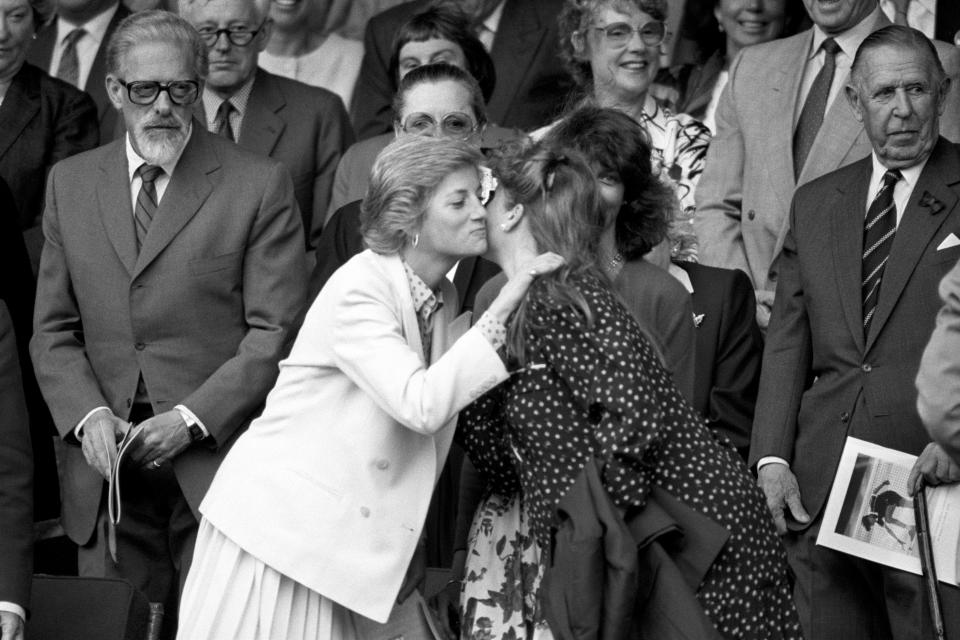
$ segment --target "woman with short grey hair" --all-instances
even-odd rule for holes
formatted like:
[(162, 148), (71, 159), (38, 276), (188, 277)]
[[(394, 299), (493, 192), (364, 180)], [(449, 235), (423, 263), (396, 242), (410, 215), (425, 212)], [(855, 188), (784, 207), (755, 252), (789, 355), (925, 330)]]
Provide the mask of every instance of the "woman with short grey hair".
[(203, 519), (180, 610), (179, 638), (292, 639), (347, 639), (388, 633), (381, 625), (400, 616), (424, 621), (417, 587), (425, 574), (421, 535), (434, 485), (450, 448), (458, 410), (509, 376), (497, 350), (504, 343), (505, 323), (535, 277), (559, 267), (563, 260), (551, 253), (530, 260), (471, 329), (456, 321), (456, 292), (444, 276), (460, 258), (482, 254), (487, 248), (479, 152), (464, 141), (409, 135), (390, 144), (377, 160), (361, 218), (368, 250), (353, 257), (332, 276), (314, 301), (261, 415), (239, 439), (222, 464), (200, 509)]

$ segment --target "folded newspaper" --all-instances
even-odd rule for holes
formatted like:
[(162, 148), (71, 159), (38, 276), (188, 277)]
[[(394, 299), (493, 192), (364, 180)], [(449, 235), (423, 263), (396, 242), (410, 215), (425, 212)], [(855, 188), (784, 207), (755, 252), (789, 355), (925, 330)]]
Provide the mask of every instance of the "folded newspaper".
[[(817, 541), (820, 545), (922, 576), (919, 545), (912, 498), (907, 488), (907, 477), (918, 457), (857, 439), (848, 436), (826, 507)], [(930, 534), (937, 577), (941, 582), (960, 585), (960, 568), (958, 564), (960, 540), (960, 484), (952, 484), (926, 488)]]

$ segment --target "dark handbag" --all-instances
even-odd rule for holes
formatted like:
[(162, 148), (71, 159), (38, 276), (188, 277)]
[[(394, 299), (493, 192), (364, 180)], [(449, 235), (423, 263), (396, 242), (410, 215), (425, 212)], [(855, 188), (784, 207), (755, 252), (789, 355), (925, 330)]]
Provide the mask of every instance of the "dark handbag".
[(35, 575), (32, 582), (30, 617), (26, 625), (26, 636), (32, 640), (62, 640), (66, 638), (73, 640), (148, 640), (158, 637), (162, 620), (162, 608), (155, 607), (153, 613), (147, 598), (127, 581), (119, 579)]

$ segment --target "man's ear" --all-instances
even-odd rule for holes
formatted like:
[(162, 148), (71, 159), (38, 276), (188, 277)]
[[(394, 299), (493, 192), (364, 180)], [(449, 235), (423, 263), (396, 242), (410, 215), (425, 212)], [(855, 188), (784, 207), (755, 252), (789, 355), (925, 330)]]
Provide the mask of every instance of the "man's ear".
[(272, 33), (273, 21), (268, 17), (263, 24), (256, 37), (258, 41), (255, 43), (259, 52), (263, 52), (266, 48)]
[(950, 77), (945, 77), (940, 84), (938, 108), (938, 115), (942, 116), (945, 110), (946, 104), (946, 99), (952, 87), (952, 82)]
[(123, 103), (123, 93), (125, 89), (120, 83), (118, 79), (112, 74), (108, 74), (105, 78), (105, 86), (108, 97), (113, 107), (117, 110), (121, 110)]
[(844, 87), (845, 94), (854, 116), (857, 121), (861, 123), (863, 122), (863, 109), (858, 90), (852, 85), (849, 84)]

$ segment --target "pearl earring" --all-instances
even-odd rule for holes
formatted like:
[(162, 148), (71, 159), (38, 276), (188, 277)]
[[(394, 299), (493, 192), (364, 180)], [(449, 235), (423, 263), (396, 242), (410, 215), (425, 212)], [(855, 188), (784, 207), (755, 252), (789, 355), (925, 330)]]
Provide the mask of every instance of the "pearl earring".
[(508, 225), (506, 223), (502, 223), (498, 225), (500, 230), (502, 231), (506, 231), (508, 229)]
[(419, 233), (416, 233), (414, 236), (413, 241), (412, 243), (414, 247), (418, 246), (419, 240)]

